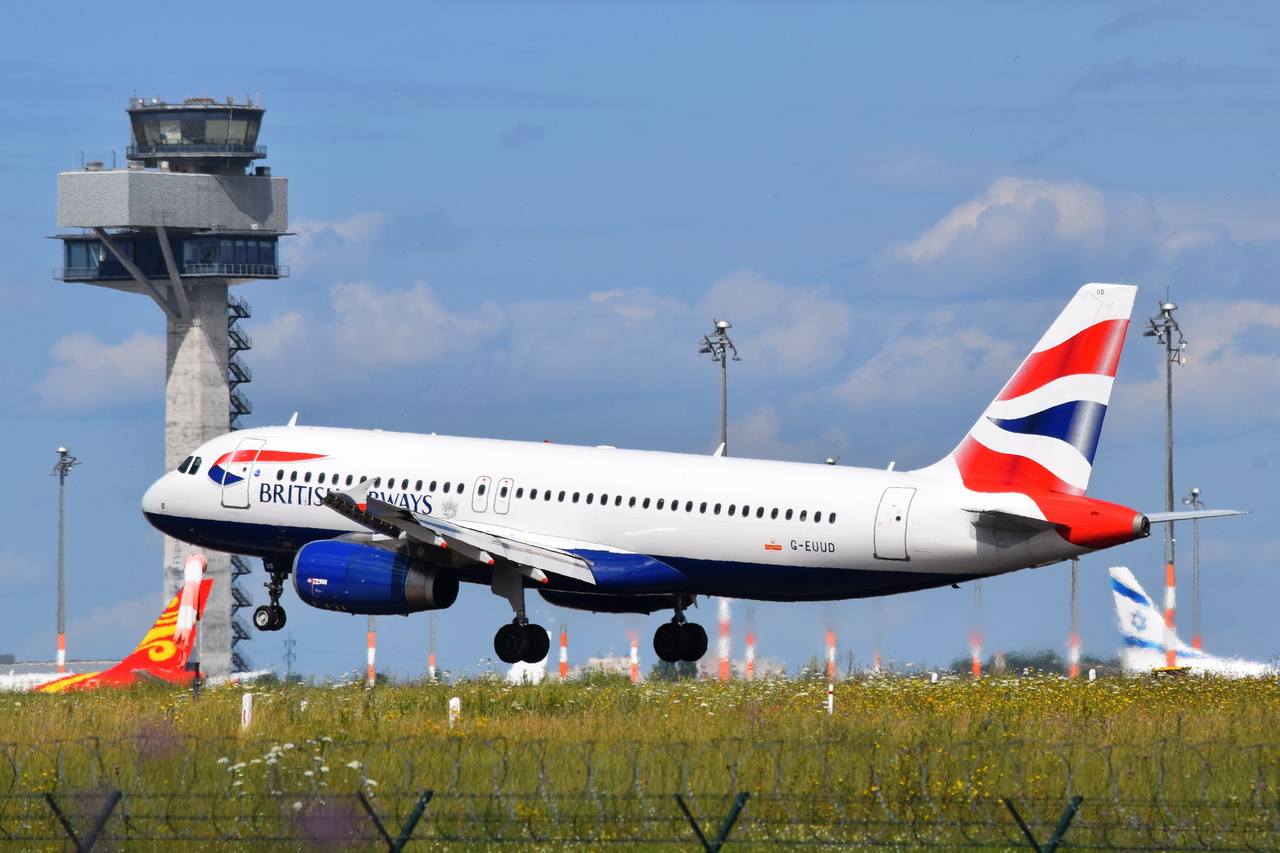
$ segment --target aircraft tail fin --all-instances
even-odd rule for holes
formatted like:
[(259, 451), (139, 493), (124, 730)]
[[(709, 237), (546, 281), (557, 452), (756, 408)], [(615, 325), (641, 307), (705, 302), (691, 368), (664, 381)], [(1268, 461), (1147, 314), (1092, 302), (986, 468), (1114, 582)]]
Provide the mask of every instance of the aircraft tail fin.
[(960, 479), (968, 489), (983, 492), (1021, 492), (1048, 491), (1082, 496), (1087, 488), (1094, 457), (1137, 290), (1133, 285), (1087, 284), (1078, 291), (954, 451), (944, 459), (920, 473)]
[[(63, 692), (107, 686), (126, 686), (145, 678), (151, 678), (180, 683), (190, 681), (191, 675), (185, 668), (193, 648), (196, 629), (191, 627), (188, 641), (180, 642), (175, 637), (183, 595), (180, 591), (169, 603), (144, 636), (134, 651), (113, 667), (102, 672), (71, 675), (35, 687), (36, 692)], [(213, 578), (204, 578), (199, 583), (198, 604), (199, 612), (203, 612), (213, 582)]]

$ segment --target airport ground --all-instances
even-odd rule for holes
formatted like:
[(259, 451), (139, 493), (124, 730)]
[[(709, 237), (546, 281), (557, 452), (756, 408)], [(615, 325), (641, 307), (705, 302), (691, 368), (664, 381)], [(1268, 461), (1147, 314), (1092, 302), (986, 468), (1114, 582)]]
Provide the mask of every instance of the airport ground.
[[(1236, 844), (1272, 843), (1280, 765), (1280, 680), (1179, 677), (1076, 679), (1035, 675), (972, 679), (884, 678), (836, 682), (832, 714), (827, 712), (827, 681), (646, 682), (637, 686), (617, 676), (519, 686), (492, 679), (443, 684), (224, 687), (205, 690), (199, 698), (161, 686), (65, 695), (13, 695), (0, 705), (0, 738), (7, 753), (0, 794), (28, 796), (115, 788), (152, 801), (168, 792), (216, 798), (297, 797), (295, 809), (333, 792), (363, 791), (402, 821), (422, 791), (437, 793), (423, 828), (429, 839), (474, 831), (504, 841), (564, 831), (589, 841), (602, 825), (617, 833), (689, 832), (671, 798), (681, 792), (700, 804), (705, 823), (719, 825), (729, 797), (741, 791), (753, 797), (737, 833), (796, 841), (814, 838), (916, 838), (945, 846), (962, 843), (984, 827), (998, 839), (1018, 836), (1002, 799), (1013, 797), (1033, 827), (1051, 827), (1072, 795), (1086, 798), (1071, 842), (1152, 850), (1184, 842), (1210, 818)], [(636, 830), (624, 815), (671, 811)], [(590, 831), (565, 815), (582, 807), (592, 815)], [(244, 693), (254, 694), (252, 722), (241, 727)], [(488, 828), (488, 812), (506, 816), (499, 830)], [(461, 715), (450, 724), (449, 701), (458, 697)], [(602, 799), (621, 812), (611, 824)]]

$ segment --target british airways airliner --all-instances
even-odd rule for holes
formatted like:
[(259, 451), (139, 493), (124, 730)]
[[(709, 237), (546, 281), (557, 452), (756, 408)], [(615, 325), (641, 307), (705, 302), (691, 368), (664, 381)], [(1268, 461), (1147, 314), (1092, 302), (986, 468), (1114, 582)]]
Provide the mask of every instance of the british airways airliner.
[(946, 585), (1054, 563), (1148, 536), (1151, 522), (1229, 513), (1212, 511), (1150, 515), (1084, 496), (1135, 297), (1135, 286), (1091, 283), (1079, 290), (955, 450), (932, 466), (914, 471), (859, 469), (825, 465), (296, 425), (240, 430), (209, 441), (146, 491), (142, 510), (155, 528), (196, 546), (263, 558), (271, 603), (256, 609), (254, 623), (261, 630), (280, 630), (286, 617), (279, 600), (289, 577), (302, 602), (320, 608), (356, 614), (403, 614), (452, 606), (463, 582), (486, 585), (510, 603), (515, 618), (495, 633), (495, 654), (506, 663), (539, 661), (547, 654), (547, 631), (526, 618), (526, 587), (556, 606), (607, 613), (675, 612), (654, 634), (654, 650), (663, 661), (698, 660), (707, 651), (707, 632), (684, 614), (699, 595), (777, 601), (812, 601), (880, 596)]

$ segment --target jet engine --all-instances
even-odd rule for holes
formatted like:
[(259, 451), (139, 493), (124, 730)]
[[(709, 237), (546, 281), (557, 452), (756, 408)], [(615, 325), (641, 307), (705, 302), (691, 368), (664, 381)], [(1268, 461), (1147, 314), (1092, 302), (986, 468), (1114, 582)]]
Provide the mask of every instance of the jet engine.
[(447, 608), (458, 598), (459, 581), (452, 569), (415, 560), (401, 553), (356, 542), (337, 540), (322, 540), (302, 546), (295, 557), (293, 575), (295, 588), (301, 600), (313, 607), (351, 613), (377, 615), (396, 614)]

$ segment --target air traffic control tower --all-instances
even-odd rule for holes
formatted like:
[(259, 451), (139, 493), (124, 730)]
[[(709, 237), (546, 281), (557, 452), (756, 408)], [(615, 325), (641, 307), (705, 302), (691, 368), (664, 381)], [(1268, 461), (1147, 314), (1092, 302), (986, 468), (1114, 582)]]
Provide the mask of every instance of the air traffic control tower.
[[(237, 419), (251, 409), (237, 387), (252, 377), (237, 354), (250, 346), (235, 322), (250, 315), (246, 302), (229, 294), (230, 285), (286, 277), (289, 271), (278, 263), (277, 242), (288, 226), (287, 181), (254, 162), (266, 156), (266, 149), (257, 144), (264, 110), (257, 104), (192, 97), (179, 104), (134, 97), (128, 110), (132, 134), (125, 169), (105, 169), (99, 161), (58, 176), (58, 227), (81, 229), (80, 233), (58, 235), (64, 245), (64, 265), (55, 277), (147, 296), (164, 312), (167, 327), (165, 469), (174, 469), (200, 443), (239, 426)], [(238, 643), (250, 635), (235, 613), (252, 602), (237, 581), (250, 570), (242, 558), (206, 553), (214, 582), (201, 627), (202, 670), (215, 676), (249, 668)], [(166, 601), (181, 584), (183, 563), (191, 547), (165, 536), (163, 582)]]

